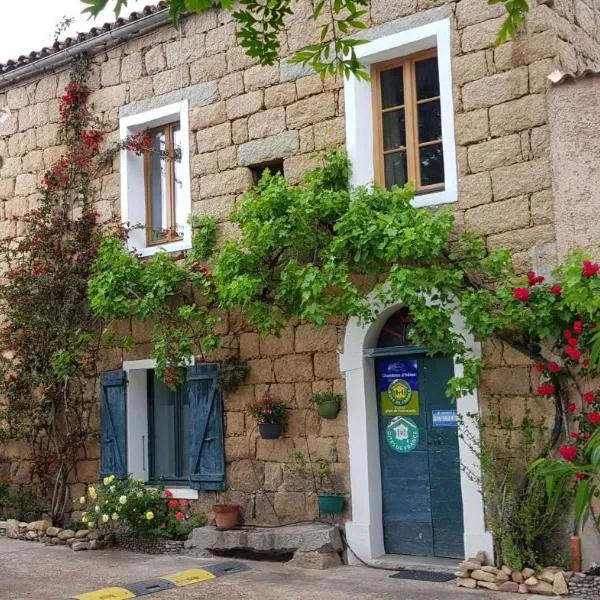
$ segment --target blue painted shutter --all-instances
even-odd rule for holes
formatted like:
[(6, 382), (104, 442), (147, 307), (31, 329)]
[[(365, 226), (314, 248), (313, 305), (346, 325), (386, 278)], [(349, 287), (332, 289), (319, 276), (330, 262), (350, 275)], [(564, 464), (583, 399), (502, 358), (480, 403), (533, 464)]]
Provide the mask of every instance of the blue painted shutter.
[(126, 413), (126, 374), (122, 371), (111, 371), (100, 374), (101, 393), (100, 398), (100, 447), (101, 453), (100, 464), (101, 478), (113, 474), (119, 478), (124, 478), (127, 474), (127, 436)]
[(213, 364), (201, 364), (188, 367), (187, 372), (187, 388), (189, 403), (189, 472), (190, 486), (195, 489), (218, 491), (224, 490), (225, 470), (225, 463), (223, 439), (223, 422), (222, 399), (218, 387), (218, 366)]

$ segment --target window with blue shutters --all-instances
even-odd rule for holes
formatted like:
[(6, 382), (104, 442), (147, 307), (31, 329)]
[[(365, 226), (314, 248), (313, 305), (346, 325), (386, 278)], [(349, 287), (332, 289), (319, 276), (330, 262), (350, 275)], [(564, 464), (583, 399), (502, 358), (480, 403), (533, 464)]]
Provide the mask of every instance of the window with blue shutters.
[[(186, 382), (173, 391), (156, 377), (153, 369), (148, 369), (146, 360), (141, 369), (129, 366), (129, 384), (125, 373), (121, 371), (102, 374), (101, 423), (102, 476), (113, 474), (123, 476), (129, 471), (136, 477), (142, 477), (149, 483), (160, 483), (199, 490), (219, 491), (224, 489), (225, 469), (222, 396), (218, 384), (218, 365), (203, 364), (187, 367)], [(127, 430), (127, 410), (132, 430)]]

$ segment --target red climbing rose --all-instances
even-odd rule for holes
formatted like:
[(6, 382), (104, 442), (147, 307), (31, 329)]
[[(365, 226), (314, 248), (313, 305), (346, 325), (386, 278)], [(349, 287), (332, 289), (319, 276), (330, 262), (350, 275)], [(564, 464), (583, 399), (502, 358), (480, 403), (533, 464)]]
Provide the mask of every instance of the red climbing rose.
[(576, 446), (568, 445), (563, 445), (559, 450), (559, 454), (564, 460), (569, 462), (573, 462), (577, 455), (578, 451)]
[(530, 294), (530, 292), (528, 288), (527, 288), (515, 288), (513, 294), (515, 298), (516, 299), (526, 303), (529, 298)]

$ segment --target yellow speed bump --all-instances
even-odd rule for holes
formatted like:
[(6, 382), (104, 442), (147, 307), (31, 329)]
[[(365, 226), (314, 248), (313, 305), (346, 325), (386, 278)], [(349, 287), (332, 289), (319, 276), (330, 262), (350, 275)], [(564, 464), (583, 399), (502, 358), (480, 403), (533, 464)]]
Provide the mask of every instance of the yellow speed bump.
[(182, 571), (169, 575), (159, 577), (168, 581), (179, 587), (185, 586), (216, 578), (215, 575), (205, 570), (199, 569), (190, 569)]
[(74, 597), (77, 600), (127, 600), (135, 597), (135, 595), (127, 589), (119, 587), (111, 587), (109, 588), (105, 588), (95, 591), (82, 594)]

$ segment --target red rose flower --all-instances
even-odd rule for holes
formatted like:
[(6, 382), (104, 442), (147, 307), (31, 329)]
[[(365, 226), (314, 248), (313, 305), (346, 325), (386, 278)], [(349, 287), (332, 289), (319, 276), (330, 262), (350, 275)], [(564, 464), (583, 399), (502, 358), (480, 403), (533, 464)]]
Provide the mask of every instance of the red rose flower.
[(179, 520), (185, 520), (185, 514), (182, 512), (177, 512), (175, 516), (176, 519)]
[(539, 394), (543, 396), (550, 396), (554, 394), (555, 392), (555, 386), (552, 384), (544, 384), (546, 385), (539, 386), (537, 389), (538, 394)]
[(584, 472), (576, 472), (575, 474), (575, 478), (578, 480), (582, 480), (586, 478), (587, 476), (588, 475)]
[(560, 296), (562, 292), (562, 286), (558, 284), (553, 284), (551, 287), (551, 293), (555, 296)]
[(525, 302), (529, 299), (530, 293), (528, 288), (515, 288), (513, 294), (515, 299), (519, 300), (520, 301)]
[(189, 502), (187, 499), (183, 499), (179, 501), (179, 506), (186, 508), (189, 506)]
[(577, 360), (581, 357), (581, 353), (577, 348), (570, 346), (569, 346), (565, 349), (565, 353), (573, 360)]
[(559, 454), (565, 461), (569, 462), (573, 462), (577, 455), (578, 451), (576, 447), (571, 445), (563, 445), (559, 450)]
[(588, 367), (589, 365), (589, 359), (584, 359), (582, 362), (583, 367)]
[(591, 424), (596, 424), (600, 423), (600, 413), (592, 412), (588, 414), (588, 419)]
[(593, 403), (595, 400), (595, 393), (593, 392), (587, 392), (583, 394), (583, 398), (585, 402), (589, 403)]
[(170, 499), (168, 503), (169, 507), (173, 508), (177, 508), (179, 504), (177, 499)]
[(597, 274), (600, 269), (600, 265), (589, 260), (584, 260), (583, 262), (582, 273), (584, 277), (589, 278)]
[(572, 432), (570, 435), (571, 438), (575, 440), (579, 440), (580, 438), (580, 434), (577, 432)]
[(543, 372), (545, 368), (543, 364), (541, 363), (536, 363), (535, 366), (536, 371), (540, 373), (542, 373)]
[(548, 366), (549, 371), (553, 373), (558, 373), (560, 370), (560, 366), (555, 362), (551, 362)]
[(576, 411), (577, 407), (575, 403), (570, 403), (567, 407), (567, 411), (571, 413), (573, 413)]
[(568, 344), (573, 347), (577, 347), (579, 342), (576, 338), (571, 337), (568, 341)]
[(164, 496), (165, 498), (169, 498), (173, 496), (173, 493), (169, 490), (165, 490), (164, 492)]
[(575, 321), (573, 324), (573, 331), (576, 333), (574, 334), (580, 335), (583, 331), (583, 322), (581, 321)]

